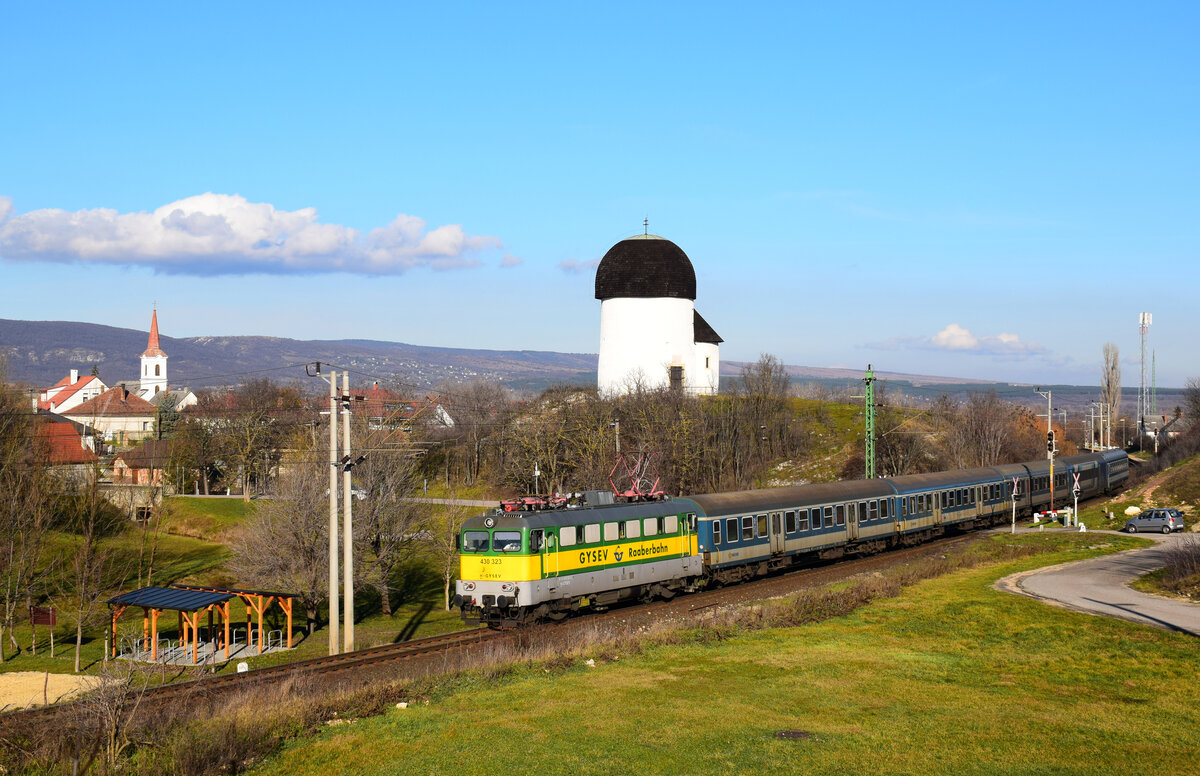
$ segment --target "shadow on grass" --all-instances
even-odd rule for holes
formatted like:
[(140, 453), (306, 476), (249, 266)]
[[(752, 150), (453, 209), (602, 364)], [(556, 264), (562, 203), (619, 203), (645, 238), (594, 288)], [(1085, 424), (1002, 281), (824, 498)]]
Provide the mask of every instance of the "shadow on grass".
[(425, 602), (413, 613), (394, 639), (393, 643), (398, 643), (410, 640), (425, 619), (433, 608), (433, 603)]

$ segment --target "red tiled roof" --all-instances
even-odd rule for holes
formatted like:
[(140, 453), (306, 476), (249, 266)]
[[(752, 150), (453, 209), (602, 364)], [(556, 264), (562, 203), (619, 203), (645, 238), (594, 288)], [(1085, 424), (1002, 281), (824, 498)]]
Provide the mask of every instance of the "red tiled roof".
[(157, 409), (153, 404), (125, 390), (120, 386), (116, 386), (62, 414), (73, 417), (102, 417), (128, 415), (135, 416), (156, 415)]
[(171, 447), (170, 440), (148, 440), (130, 450), (118, 454), (115, 458), (123, 461), (129, 469), (164, 469), (169, 462), (171, 454)]
[(39, 444), (43, 445), (50, 464), (65, 464), (88, 463), (96, 460), (95, 452), (83, 446), (81, 436), (71, 423), (59, 422), (44, 422), (39, 425), (38, 432)]
[(63, 389), (47, 399), (38, 401), (38, 408), (44, 410), (51, 410), (52, 406), (59, 407), (68, 399), (93, 381), (99, 379), (93, 375), (78, 378), (73, 385), (70, 381), (69, 374), (45, 392), (61, 387)]
[(154, 310), (152, 317), (152, 322), (146, 351), (141, 355), (144, 357), (164, 357), (167, 355), (160, 349), (160, 343), (156, 310)]

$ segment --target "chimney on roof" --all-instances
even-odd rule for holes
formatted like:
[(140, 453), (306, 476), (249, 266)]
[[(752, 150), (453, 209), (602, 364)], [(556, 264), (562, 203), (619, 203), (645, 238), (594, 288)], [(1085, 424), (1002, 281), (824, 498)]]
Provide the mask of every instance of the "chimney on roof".
[(373, 390), (378, 390), (379, 386), (378, 381), (374, 381), (373, 386)]
[(79, 375), (77, 369), (71, 369), (70, 372), (70, 384), (74, 385), (78, 380)]

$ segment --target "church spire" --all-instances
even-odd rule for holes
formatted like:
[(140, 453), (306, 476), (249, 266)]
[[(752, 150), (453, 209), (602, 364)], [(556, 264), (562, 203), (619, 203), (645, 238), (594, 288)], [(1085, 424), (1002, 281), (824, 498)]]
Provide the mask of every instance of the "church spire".
[(163, 356), (167, 355), (161, 350), (156, 308), (152, 316), (152, 320), (147, 349), (142, 355), (143, 357), (152, 356)]

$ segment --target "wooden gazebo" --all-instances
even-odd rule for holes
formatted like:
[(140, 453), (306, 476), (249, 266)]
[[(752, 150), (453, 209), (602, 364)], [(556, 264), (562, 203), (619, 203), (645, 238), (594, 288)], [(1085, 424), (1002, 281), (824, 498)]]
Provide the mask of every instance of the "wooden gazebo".
[[(217, 647), (224, 650), (226, 660), (230, 657), (231, 603), (236, 597), (246, 605), (247, 644), (253, 644), (257, 635), (258, 653), (262, 653), (267, 645), (262, 615), (275, 601), (287, 615), (286, 648), (292, 648), (292, 594), (275, 592), (181, 585), (167, 587), (147, 587), (121, 594), (106, 601), (110, 608), (110, 642), (111, 656), (117, 656), (116, 627), (119, 618), (130, 606), (143, 609), (143, 639), (150, 642), (150, 660), (158, 661), (158, 622), (164, 611), (177, 611), (180, 642), (185, 654), (190, 647), (193, 663), (198, 662), (201, 620), (204, 615), (208, 615), (209, 633), (213, 631), (214, 619), (219, 616), (223, 625)], [(257, 634), (253, 633), (251, 611), (257, 615)]]

